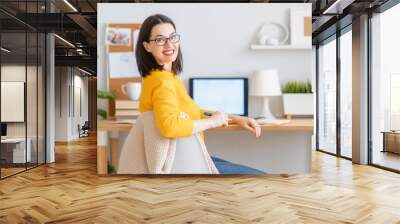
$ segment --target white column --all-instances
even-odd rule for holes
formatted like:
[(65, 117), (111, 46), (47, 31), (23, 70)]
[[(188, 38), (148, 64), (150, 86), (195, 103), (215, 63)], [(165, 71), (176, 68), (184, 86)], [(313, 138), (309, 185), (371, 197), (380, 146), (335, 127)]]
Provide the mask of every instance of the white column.
[(46, 39), (47, 50), (46, 53), (47, 68), (46, 75), (46, 83), (47, 87), (46, 91), (46, 104), (47, 102), (46, 111), (46, 141), (47, 145), (46, 150), (46, 163), (50, 163), (55, 162), (55, 146), (54, 142), (55, 130), (55, 55), (54, 51), (55, 51), (54, 34), (47, 34)]
[(363, 164), (368, 164), (368, 59), (368, 41), (367, 37), (368, 33), (368, 15), (362, 15), (354, 20), (352, 26), (352, 47), (353, 56), (352, 60), (353, 64), (352, 67), (353, 71), (352, 88), (352, 94), (353, 96), (352, 105), (352, 159), (354, 163)]

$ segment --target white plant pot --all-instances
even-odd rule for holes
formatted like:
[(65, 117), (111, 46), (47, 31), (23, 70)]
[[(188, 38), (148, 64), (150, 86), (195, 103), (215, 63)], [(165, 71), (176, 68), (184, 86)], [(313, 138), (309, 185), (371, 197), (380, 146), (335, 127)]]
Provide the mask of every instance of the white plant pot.
[(314, 97), (312, 93), (304, 94), (298, 93), (288, 94), (290, 93), (286, 93), (284, 94), (283, 95), (283, 100), (284, 114), (287, 115), (313, 115), (314, 111), (314, 105), (313, 101)]

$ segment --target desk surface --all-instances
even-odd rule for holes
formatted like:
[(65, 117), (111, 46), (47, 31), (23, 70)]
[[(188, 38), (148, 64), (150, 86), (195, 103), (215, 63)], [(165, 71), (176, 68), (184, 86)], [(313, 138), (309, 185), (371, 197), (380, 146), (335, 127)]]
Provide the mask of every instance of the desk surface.
[[(313, 126), (313, 119), (293, 119), (288, 123), (280, 125), (270, 124), (265, 124), (261, 125), (262, 130), (269, 131), (308, 131), (312, 132), (314, 127)], [(129, 131), (133, 127), (134, 123), (120, 123), (114, 120), (98, 120), (97, 127), (97, 131)], [(222, 127), (210, 129), (207, 131), (225, 131), (240, 130), (244, 130), (244, 129), (235, 124), (231, 124), (227, 127)]]
[[(8, 137), (4, 139), (1, 139), (1, 143), (17, 143), (24, 142), (25, 140), (25, 138), (14, 138)], [(29, 141), (30, 139), (28, 138), (27, 140)]]

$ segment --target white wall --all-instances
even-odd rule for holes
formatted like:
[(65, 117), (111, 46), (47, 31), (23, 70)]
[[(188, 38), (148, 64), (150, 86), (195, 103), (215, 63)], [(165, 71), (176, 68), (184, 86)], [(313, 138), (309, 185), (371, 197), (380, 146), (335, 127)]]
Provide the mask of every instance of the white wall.
[[(149, 16), (156, 13), (161, 13), (166, 15), (174, 21), (177, 27), (177, 31), (181, 36), (181, 46), (184, 64), (183, 78), (186, 82), (189, 77), (214, 76), (248, 76), (256, 69), (276, 68), (280, 75), (281, 83), (294, 79), (299, 80), (312, 79), (312, 50), (280, 50), (258, 51), (251, 50), (250, 46), (262, 24), (268, 21), (275, 21), (289, 25), (289, 8), (305, 8), (311, 16), (311, 4), (279, 4), (257, 3), (232, 3), (228, 4), (212, 3), (182, 3), (178, 4), (158, 3), (98, 3), (97, 27), (98, 77), (98, 89), (107, 89), (107, 76), (104, 39), (106, 23), (141, 23)], [(259, 101), (249, 97), (249, 115), (254, 116), (258, 111)], [(272, 101), (272, 113), (282, 114), (281, 96)]]
[[(75, 75), (74, 77), (75, 95), (74, 97), (75, 101), (75, 111), (74, 118), (72, 121), (72, 134), (74, 138), (79, 137), (78, 129), (76, 128), (78, 124), (83, 125), (85, 121), (88, 121), (88, 78), (85, 76), (81, 76), (83, 73), (78, 72), (79, 75)], [(77, 91), (80, 89), (80, 99), (79, 99)], [(79, 110), (79, 109), (79, 105), (81, 108), (81, 114)], [(78, 100), (80, 100), (80, 106), (79, 104)]]
[(69, 80), (68, 71), (68, 67), (56, 67), (55, 70), (55, 141), (67, 141), (68, 139), (68, 111), (68, 90)]
[[(77, 128), (78, 124), (83, 125), (84, 122), (88, 120), (88, 78), (81, 75), (84, 74), (75, 68), (67, 67), (56, 67), (55, 84), (55, 127), (56, 125), (55, 141), (68, 141), (79, 138)], [(80, 104), (76, 96), (79, 89), (81, 89), (81, 98), (82, 114), (79, 113), (79, 108), (75, 106)]]

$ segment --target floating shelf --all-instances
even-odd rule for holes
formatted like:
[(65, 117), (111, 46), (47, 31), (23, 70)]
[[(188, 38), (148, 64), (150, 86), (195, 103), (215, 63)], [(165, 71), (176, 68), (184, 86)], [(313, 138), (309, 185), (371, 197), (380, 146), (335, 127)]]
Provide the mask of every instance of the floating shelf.
[(287, 45), (280, 45), (274, 46), (262, 45), (258, 45), (252, 44), (251, 47), (252, 50), (308, 50), (312, 49), (311, 46), (305, 46)]

